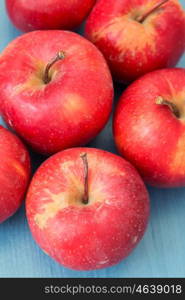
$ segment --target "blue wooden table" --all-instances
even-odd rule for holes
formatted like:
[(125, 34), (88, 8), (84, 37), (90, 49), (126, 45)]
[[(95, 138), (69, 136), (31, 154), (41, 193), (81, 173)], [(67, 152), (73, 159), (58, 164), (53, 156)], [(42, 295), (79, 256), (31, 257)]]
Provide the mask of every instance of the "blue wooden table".
[[(185, 188), (166, 190), (149, 188), (151, 199), (151, 216), (148, 229), (143, 239), (139, 245), (128, 258), (116, 266), (98, 271), (82, 272), (73, 271), (65, 268), (56, 263), (39, 249), (33, 240), (30, 233), (25, 216), (24, 205), (14, 216), (4, 223), (0, 225), (0, 277), (97, 277), (185, 277)], [(20, 34), (11, 24), (7, 17), (4, 6), (4, 1), (0, 0), (0, 51), (13, 39)], [(106, 128), (90, 145), (116, 153), (111, 132), (111, 119)], [(178, 64), (185, 67), (185, 55)], [(116, 94), (119, 95), (122, 89), (121, 86)], [(185, 0), (181, 0), (180, 2), (185, 6)]]

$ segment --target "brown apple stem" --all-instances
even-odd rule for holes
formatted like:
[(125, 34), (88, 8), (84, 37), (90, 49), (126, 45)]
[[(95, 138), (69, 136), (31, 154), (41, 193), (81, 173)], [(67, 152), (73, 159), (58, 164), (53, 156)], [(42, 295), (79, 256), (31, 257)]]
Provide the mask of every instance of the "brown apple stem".
[(178, 118), (180, 117), (180, 113), (176, 105), (173, 103), (169, 101), (164, 99), (160, 96), (158, 98), (157, 96), (156, 103), (156, 104), (160, 105), (164, 105), (168, 106), (175, 116)]
[(84, 165), (84, 191), (83, 198), (82, 200), (83, 204), (88, 204), (89, 199), (88, 190), (88, 166), (87, 153), (84, 153), (79, 156), (83, 159), (82, 160)]
[(50, 78), (49, 72), (51, 68), (54, 64), (60, 60), (61, 60), (65, 58), (65, 53), (63, 51), (59, 51), (56, 56), (57, 57), (55, 57), (51, 60), (52, 61), (48, 63), (45, 69), (44, 76), (43, 80), (45, 84), (48, 84), (51, 80), (51, 76)]
[(161, 0), (161, 1), (152, 7), (152, 8), (142, 15), (138, 16), (136, 20), (137, 21), (140, 23), (143, 23), (148, 16), (153, 13), (159, 8), (167, 2), (170, 0)]

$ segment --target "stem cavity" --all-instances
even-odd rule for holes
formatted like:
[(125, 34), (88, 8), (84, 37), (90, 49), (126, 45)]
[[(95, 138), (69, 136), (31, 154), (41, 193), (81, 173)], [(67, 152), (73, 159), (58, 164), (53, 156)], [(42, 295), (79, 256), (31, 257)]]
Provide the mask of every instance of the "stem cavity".
[(161, 1), (152, 7), (154, 8), (152, 8), (142, 15), (138, 16), (136, 20), (137, 21), (140, 23), (143, 23), (149, 15), (153, 13), (163, 5), (169, 1), (170, 0), (159, 0)]
[(169, 107), (169, 108), (172, 112), (177, 118), (180, 118), (180, 114), (179, 110), (175, 104), (169, 101), (164, 99), (160, 96), (158, 98), (157, 96), (156, 103), (156, 104), (161, 105), (165, 105)]
[(84, 204), (88, 204), (89, 200), (88, 189), (88, 166), (87, 153), (84, 153), (80, 155), (81, 158), (83, 162), (84, 168), (84, 192), (82, 202)]
[(48, 63), (45, 69), (44, 76), (43, 80), (45, 84), (48, 84), (51, 80), (51, 76), (50, 78), (49, 72), (52, 66), (57, 62), (64, 59), (65, 57), (65, 53), (63, 51), (59, 51), (55, 57), (51, 60), (52, 61)]

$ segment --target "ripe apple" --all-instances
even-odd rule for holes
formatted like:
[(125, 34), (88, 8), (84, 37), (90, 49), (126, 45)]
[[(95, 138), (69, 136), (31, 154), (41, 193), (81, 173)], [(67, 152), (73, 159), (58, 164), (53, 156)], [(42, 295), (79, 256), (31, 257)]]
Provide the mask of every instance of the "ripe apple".
[(106, 124), (112, 109), (113, 91), (112, 79), (107, 65), (102, 55), (93, 44), (77, 34), (71, 32), (50, 30), (52, 31), (39, 31), (31, 32), (19, 37), (8, 46), (0, 57), (0, 109), (4, 119), (21, 137), (37, 151), (44, 154), (51, 154), (70, 147), (84, 145), (96, 136)]
[(120, 157), (111, 153), (102, 150), (90, 148), (72, 148), (58, 153), (46, 160), (37, 171), (33, 178), (27, 195), (26, 204), (26, 209), (29, 225), (34, 238), (41, 248), (49, 255), (57, 261), (67, 267), (79, 270), (86, 270), (97, 269), (107, 267), (117, 263), (128, 255), (136, 246), (142, 237), (147, 225), (149, 213), (149, 201), (147, 192), (143, 182), (134, 167)]
[(175, 66), (180, 57), (183, 53), (185, 48), (185, 14), (181, 6), (177, 0), (108, 0), (99, 0), (95, 6), (87, 21), (85, 32), (87, 38), (93, 42), (103, 53), (111, 69), (114, 78), (125, 83), (129, 83), (144, 74), (157, 69)]
[(28, 152), (25, 147), (22, 143), (19, 138), (0, 125), (0, 156), (1, 160), (0, 167), (0, 224), (14, 214), (20, 206), (24, 197), (28, 184), (30, 177), (30, 160)]
[(115, 141), (120, 153), (133, 164), (139, 170), (145, 181), (152, 185), (162, 187), (172, 187), (185, 186), (185, 94), (185, 69), (176, 68), (172, 69), (166, 69), (154, 71), (145, 75), (130, 85), (123, 94), (117, 106), (114, 118), (114, 131)]
[(79, 25), (84, 19), (88, 14), (95, 3), (96, 0), (61, 0), (25, 0), (6, 0), (6, 5), (7, 11), (11, 20), (15, 26), (19, 29), (24, 32), (36, 30), (49, 29), (71, 29)]

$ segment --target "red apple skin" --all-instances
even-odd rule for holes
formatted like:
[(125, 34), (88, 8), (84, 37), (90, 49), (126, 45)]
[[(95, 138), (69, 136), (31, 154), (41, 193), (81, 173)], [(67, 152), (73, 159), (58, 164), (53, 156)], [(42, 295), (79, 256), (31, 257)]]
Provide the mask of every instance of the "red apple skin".
[[(145, 75), (130, 85), (123, 93), (119, 101), (115, 112), (113, 125), (115, 141), (120, 153), (134, 165), (139, 170), (145, 181), (152, 185), (162, 187), (172, 187), (185, 186), (185, 108), (184, 104), (185, 96), (185, 70), (178, 68), (153, 71)], [(176, 105), (180, 113), (180, 119), (175, 116), (168, 106), (155, 104), (158, 96), (162, 97)]]
[(18, 137), (17, 137), (6, 129), (0, 126), (0, 156), (1, 160), (0, 167), (0, 224), (6, 220), (15, 213), (20, 206), (22, 202), (29, 182), (30, 176), (30, 161), (29, 154), (25, 147)]
[(71, 29), (79, 25), (85, 18), (88, 14), (92, 8), (96, 1), (96, 0), (62, 0), (41, 0), (37, 1), (33, 0), (25, 0), (27, 1), (19, 0), (6, 0), (6, 6), (8, 14), (11, 20), (16, 27), (21, 31), (26, 32), (36, 30), (59, 29)]
[[(107, 267), (117, 263), (128, 255), (136, 246), (144, 234), (147, 225), (149, 213), (149, 198), (144, 184), (136, 170), (130, 164), (120, 157), (111, 153), (102, 150), (90, 148), (74, 148), (65, 150), (54, 155), (43, 163), (34, 176), (28, 191), (26, 202), (26, 211), (29, 224), (33, 237), (42, 249), (49, 255), (61, 264), (69, 268), (79, 270), (89, 270)], [(83, 204), (82, 201), (84, 190), (84, 166), (81, 156), (83, 153), (87, 153), (88, 167), (88, 180), (89, 204)]]
[(86, 37), (94, 43), (103, 53), (109, 65), (115, 79), (124, 83), (128, 83), (147, 73), (157, 69), (174, 67), (183, 53), (185, 48), (185, 13), (177, 0), (170, 0), (164, 4), (154, 13), (147, 17), (143, 24), (139, 23), (133, 18), (142, 15), (160, 1), (142, 0), (99, 0), (92, 11), (87, 21), (85, 31)]
[[(0, 59), (0, 109), (4, 119), (34, 150), (46, 155), (54, 153), (67, 148), (84, 145), (92, 139), (102, 130), (109, 118), (112, 109), (113, 93), (113, 86), (110, 72), (104, 58), (94, 45), (82, 37), (75, 33), (64, 31), (54, 31), (37, 31), (25, 34), (12, 42), (5, 50)], [(47, 64), (55, 57), (58, 52), (63, 50), (66, 56), (63, 60), (56, 62), (50, 70), (51, 81), (46, 85), (43, 80), (43, 75)]]

